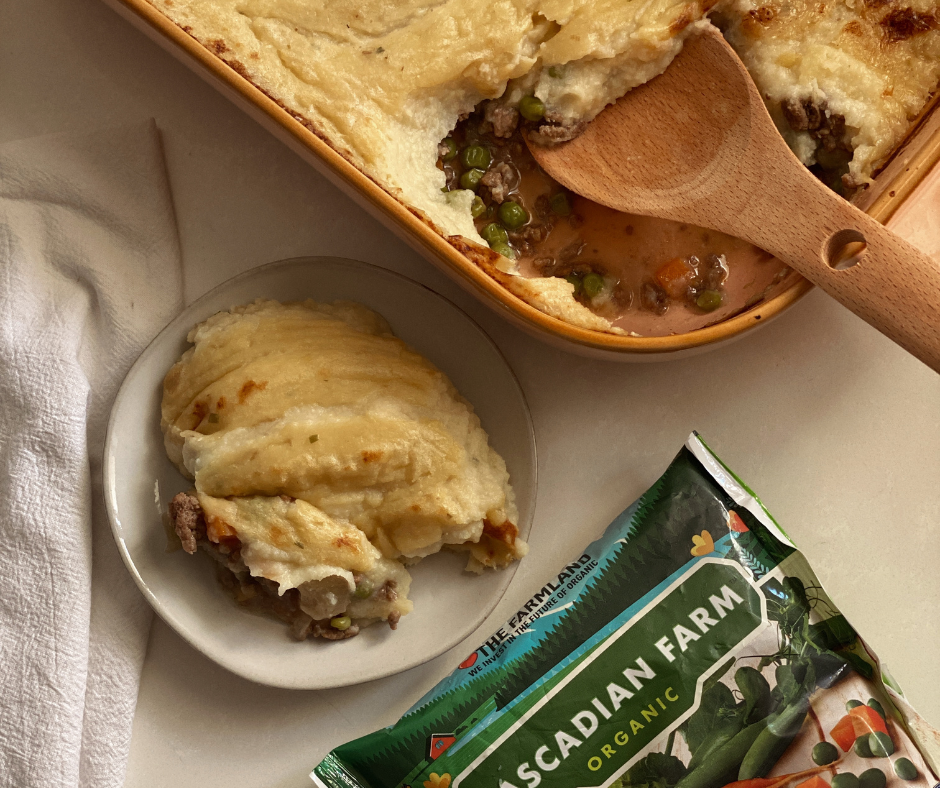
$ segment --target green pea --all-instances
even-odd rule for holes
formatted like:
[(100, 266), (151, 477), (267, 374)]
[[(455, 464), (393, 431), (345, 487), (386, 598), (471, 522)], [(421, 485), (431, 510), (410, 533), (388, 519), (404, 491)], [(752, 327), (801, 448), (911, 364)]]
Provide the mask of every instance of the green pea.
[(479, 196), (476, 196), (471, 203), (470, 211), (473, 218), (477, 218), (484, 214), (486, 211), (487, 206)]
[(575, 274), (570, 274), (565, 277), (565, 280), (574, 286), (575, 290), (575, 294), (581, 291), (582, 287), (582, 278)]
[(484, 174), (483, 169), (469, 169), (461, 175), (460, 184), (463, 189), (476, 190)]
[(374, 582), (367, 577), (363, 577), (356, 586), (353, 596), (359, 599), (366, 599), (370, 597), (374, 589)]
[(883, 732), (877, 731), (868, 735), (869, 743), (869, 747), (873, 755), (877, 757), (887, 757), (893, 754), (895, 750), (893, 743), (889, 735)]
[(441, 144), (445, 146), (447, 150), (441, 157), (442, 161), (447, 162), (451, 161), (456, 157), (458, 150), (457, 145), (453, 138), (448, 137), (443, 140)]
[(571, 207), (566, 192), (560, 192), (551, 196), (549, 203), (551, 211), (557, 215), (566, 216), (571, 215)]
[(516, 229), (527, 223), (529, 219), (529, 214), (520, 204), (514, 201), (506, 201), (501, 204), (498, 210), (498, 214), (501, 222), (507, 227), (511, 229)]
[(859, 788), (859, 780), (857, 776), (850, 772), (836, 774), (831, 781), (831, 788)]
[(541, 100), (534, 96), (525, 96), (520, 100), (519, 107), (519, 111), (523, 118), (530, 121), (537, 121), (542, 119), (545, 114), (545, 105)]
[(497, 243), (508, 244), (509, 239), (506, 229), (499, 224), (494, 222), (486, 226), (481, 232), (482, 237), (486, 240), (491, 247)]
[(827, 765), (837, 760), (839, 756), (838, 749), (832, 744), (825, 741), (821, 741), (814, 746), (812, 750), (812, 759), (814, 763), (820, 766)]
[(861, 701), (856, 699), (848, 700), (845, 705), (846, 711), (850, 711), (854, 708), (861, 707), (859, 706), (865, 705)]
[(719, 308), (723, 302), (723, 296), (721, 292), (714, 290), (705, 290), (696, 297), (696, 305), (701, 309), (707, 312), (713, 311)]
[(516, 259), (517, 255), (514, 249), (506, 243), (498, 242), (491, 245), (491, 249), (495, 252), (510, 259)]
[(897, 759), (894, 763), (894, 770), (898, 777), (906, 781), (912, 781), (918, 778), (918, 771), (912, 761), (905, 757)]
[(350, 617), (344, 615), (335, 617), (330, 620), (330, 626), (335, 629), (342, 631), (346, 630), (351, 626), (352, 622)]
[(859, 777), (859, 788), (885, 788), (887, 781), (886, 776), (882, 770), (877, 768), (873, 768), (865, 771)]
[(869, 735), (862, 735), (857, 738), (854, 744), (854, 750), (855, 754), (862, 758), (872, 758), (874, 756), (869, 745)]
[(464, 167), (469, 169), (474, 168), (485, 170), (489, 165), (491, 160), (491, 156), (489, 152), (485, 147), (478, 145), (472, 145), (467, 147), (461, 152), (460, 159), (461, 163)]
[(605, 289), (605, 282), (603, 277), (596, 273), (589, 273), (582, 279), (582, 287), (583, 291), (588, 298), (593, 298), (600, 294)]
[(877, 700), (871, 697), (868, 701), (867, 705), (873, 709), (884, 719), (886, 719), (886, 713), (881, 703)]

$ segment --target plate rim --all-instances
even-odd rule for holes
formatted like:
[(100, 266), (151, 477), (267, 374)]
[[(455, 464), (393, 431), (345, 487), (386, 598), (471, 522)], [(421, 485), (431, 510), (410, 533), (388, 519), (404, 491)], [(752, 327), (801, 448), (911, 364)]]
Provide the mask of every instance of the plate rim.
[(114, 470), (115, 458), (114, 450), (115, 428), (122, 406), (129, 395), (128, 381), (155, 348), (168, 339), (177, 339), (181, 329), (188, 326), (187, 333), (195, 324), (186, 316), (202, 307), (220, 294), (241, 284), (246, 280), (262, 277), (273, 270), (322, 263), (353, 269), (365, 268), (379, 276), (386, 276), (416, 287), (453, 310), (468, 323), (501, 360), (521, 400), (529, 440), (527, 453), (531, 476), (531, 504), (525, 517), (520, 516), (519, 535), (527, 539), (534, 522), (537, 505), (538, 481), (538, 458), (537, 439), (528, 399), (520, 380), (502, 350), (480, 324), (450, 299), (423, 283), (392, 269), (372, 263), (331, 255), (309, 255), (280, 259), (251, 268), (223, 281), (188, 304), (163, 327), (140, 352), (125, 374), (110, 409), (103, 452), (102, 473), (103, 496), (111, 533), (123, 562), (138, 589), (156, 614), (180, 637), (206, 658), (230, 672), (255, 683), (282, 689), (314, 690), (346, 687), (386, 678), (427, 663), (454, 647), (475, 633), (507, 593), (519, 565), (519, 560), (501, 571), (505, 577), (502, 587), (477, 611), (472, 623), (459, 637), (442, 640), (411, 663), (360, 676), (353, 675), (341, 680), (316, 681), (316, 674), (311, 674), (310, 681), (289, 680), (280, 675), (272, 677), (232, 661), (223, 661), (205, 649), (187, 627), (176, 620), (173, 614), (144, 580), (131, 555), (124, 537), (124, 527), (121, 521)]

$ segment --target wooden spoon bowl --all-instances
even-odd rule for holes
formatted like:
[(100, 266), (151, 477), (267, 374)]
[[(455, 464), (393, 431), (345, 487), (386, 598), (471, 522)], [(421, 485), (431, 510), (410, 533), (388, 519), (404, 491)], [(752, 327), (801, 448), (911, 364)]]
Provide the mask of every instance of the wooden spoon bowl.
[(539, 164), (555, 179), (577, 194), (617, 210), (692, 223), (742, 238), (772, 253), (931, 367), (940, 372), (940, 265), (828, 189), (801, 164), (782, 139), (745, 67), (715, 28), (689, 39), (681, 52), (661, 76), (630, 92), (602, 112), (577, 139), (551, 147), (528, 145)]

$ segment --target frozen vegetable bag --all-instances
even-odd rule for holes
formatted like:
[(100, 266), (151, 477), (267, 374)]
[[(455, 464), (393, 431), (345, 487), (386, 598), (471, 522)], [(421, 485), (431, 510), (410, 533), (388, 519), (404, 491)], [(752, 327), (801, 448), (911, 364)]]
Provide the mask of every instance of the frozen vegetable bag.
[(808, 564), (755, 496), (693, 435), (662, 477), (578, 557), (394, 725), (334, 749), (310, 775), (322, 788), (595, 788), (725, 788), (932, 788), (937, 785), (936, 735), (911, 708), (819, 583)]

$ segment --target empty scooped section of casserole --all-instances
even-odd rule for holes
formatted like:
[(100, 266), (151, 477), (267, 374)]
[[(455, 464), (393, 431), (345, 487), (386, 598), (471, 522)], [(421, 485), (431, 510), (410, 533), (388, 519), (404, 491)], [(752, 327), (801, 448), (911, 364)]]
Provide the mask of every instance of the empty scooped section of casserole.
[[(168, 455), (196, 487), (183, 510), (196, 513), (176, 528), (189, 552), (203, 546), (237, 577), (265, 580), (255, 592), (295, 598), (295, 607), (312, 621), (309, 634), (317, 634), (336, 618), (345, 629), (383, 619), (394, 625), (411, 608), (407, 596), (410, 580), (405, 565), (446, 548), (468, 552), (468, 570), (507, 566), (528, 549), (517, 533), (518, 517), (504, 461), (492, 448), (475, 412), (438, 369), (395, 337), (381, 316), (357, 304), (280, 303), (261, 301), (213, 316), (189, 334), (194, 345), (168, 373), (164, 387), (162, 423)], [(188, 540), (186, 523), (195, 518), (203, 523)]]
[(514, 262), (518, 276), (497, 269), (491, 274), (511, 291), (539, 309), (574, 325), (595, 330), (644, 336), (660, 336), (699, 329), (725, 319), (773, 295), (792, 281), (791, 272), (772, 256), (743, 241), (701, 227), (618, 212), (569, 192), (540, 168), (525, 143), (522, 128), (491, 101), (459, 123), (453, 133), (440, 144), (440, 164), (449, 189), (472, 188), (476, 195), (470, 209), (478, 230), (493, 251)]

